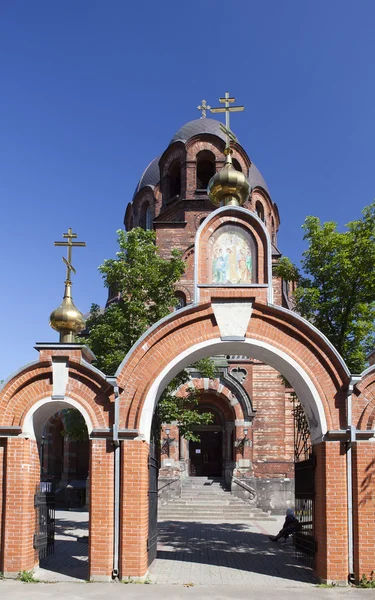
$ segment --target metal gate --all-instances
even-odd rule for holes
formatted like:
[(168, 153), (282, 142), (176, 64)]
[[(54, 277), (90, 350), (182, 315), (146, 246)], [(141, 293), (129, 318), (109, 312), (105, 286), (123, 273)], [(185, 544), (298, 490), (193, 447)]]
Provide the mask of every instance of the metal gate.
[(306, 565), (313, 568), (316, 549), (313, 527), (314, 519), (315, 475), (315, 458), (312, 452), (312, 447), (309, 426), (304, 410), (296, 394), (293, 391), (291, 400), (293, 404), (292, 413), (294, 417), (294, 445), (295, 467), (295, 514), (300, 524), (299, 529), (294, 535), (296, 557)]
[(148, 564), (150, 565), (156, 557), (157, 553), (157, 518), (158, 496), (158, 461), (156, 457), (156, 448), (155, 443), (152, 439), (150, 446), (150, 452), (148, 460), (149, 478), (149, 490), (148, 494), (149, 498), (149, 513), (148, 536), (147, 544), (148, 556)]
[(40, 482), (37, 487), (35, 496), (34, 497), (34, 503), (37, 513), (38, 530), (34, 535), (34, 548), (39, 552), (39, 560), (46, 557), (54, 552), (55, 520), (55, 490), (52, 482)]
[(300, 529), (296, 532), (294, 537), (296, 554), (297, 558), (306, 565), (312, 568), (314, 567), (314, 558), (316, 550), (316, 544), (313, 529), (314, 515), (315, 477), (315, 458), (312, 454), (307, 460), (295, 463), (295, 512), (300, 524)]

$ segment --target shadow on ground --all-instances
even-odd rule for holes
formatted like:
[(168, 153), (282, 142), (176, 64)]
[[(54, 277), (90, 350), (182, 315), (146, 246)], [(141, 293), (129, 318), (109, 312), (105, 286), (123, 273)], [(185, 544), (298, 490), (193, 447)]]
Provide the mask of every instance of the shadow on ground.
[[(209, 523), (170, 521), (159, 522), (159, 540), (157, 559), (164, 561), (174, 561), (174, 569), (177, 562), (210, 565), (243, 571), (244, 579), (248, 579), (248, 573), (256, 573), (301, 582), (316, 583), (312, 570), (298, 561), (295, 556), (294, 546), (291, 541), (285, 544), (271, 542), (267, 535), (252, 531), (246, 525), (227, 523)], [(151, 572), (158, 572), (157, 563)]]
[[(40, 568), (51, 573), (57, 574), (83, 580), (88, 579), (88, 520), (70, 520), (67, 512), (67, 517), (60, 517), (56, 519), (54, 553), (40, 560)], [(42, 575), (48, 578), (47, 574)]]

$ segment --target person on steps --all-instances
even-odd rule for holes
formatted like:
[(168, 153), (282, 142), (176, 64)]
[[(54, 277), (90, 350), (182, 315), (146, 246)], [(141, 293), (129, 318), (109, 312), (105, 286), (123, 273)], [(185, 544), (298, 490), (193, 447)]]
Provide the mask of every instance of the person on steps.
[(282, 528), (276, 536), (268, 536), (271, 541), (277, 542), (279, 539), (284, 537), (285, 542), (288, 536), (294, 533), (298, 529), (299, 523), (298, 519), (295, 516), (294, 511), (289, 507), (286, 512), (286, 517)]

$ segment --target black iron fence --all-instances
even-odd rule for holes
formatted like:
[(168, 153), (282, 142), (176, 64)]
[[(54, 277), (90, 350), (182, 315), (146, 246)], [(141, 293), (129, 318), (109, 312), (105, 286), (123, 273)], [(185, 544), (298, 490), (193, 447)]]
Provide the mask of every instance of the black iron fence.
[(34, 536), (34, 548), (39, 552), (39, 559), (44, 558), (54, 552), (55, 522), (55, 488), (53, 482), (40, 482), (37, 486), (34, 498), (34, 505), (37, 512), (37, 530)]

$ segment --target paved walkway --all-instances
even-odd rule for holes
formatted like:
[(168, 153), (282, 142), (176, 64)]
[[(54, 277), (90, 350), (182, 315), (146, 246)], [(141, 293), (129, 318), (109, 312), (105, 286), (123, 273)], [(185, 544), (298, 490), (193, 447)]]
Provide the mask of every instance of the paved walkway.
[(282, 579), (308, 589), (314, 581), (312, 570), (297, 561), (295, 557), (294, 547), (291, 540), (284, 543), (274, 543), (269, 540), (268, 535), (278, 532), (284, 519), (280, 516), (274, 521), (254, 521), (245, 525), (233, 522), (219, 523), (208, 523), (167, 521), (159, 523), (159, 541), (157, 558), (150, 567), (150, 581), (159, 584), (168, 584), (221, 585), (230, 584), (278, 586)]
[[(271, 587), (289, 584), (309, 589), (314, 581), (311, 570), (296, 560), (293, 546), (291, 542), (275, 544), (268, 539), (268, 535), (276, 533), (280, 528), (284, 517), (278, 517), (273, 521), (255, 521), (245, 524), (236, 522), (210, 523), (167, 521), (159, 521), (159, 539), (157, 559), (151, 564), (149, 579), (152, 583), (174, 585), (238, 585)], [(36, 570), (35, 577), (41, 581), (52, 582), (82, 582), (88, 579), (88, 513), (83, 511), (56, 511), (56, 522), (55, 553), (41, 561), (40, 568)]]
[(69, 511), (57, 510), (55, 516), (56, 520), (55, 549), (54, 553), (40, 561), (40, 568), (35, 571), (35, 577), (41, 581), (55, 582), (60, 581), (85, 581), (88, 577), (88, 525), (89, 513), (83, 510)]

